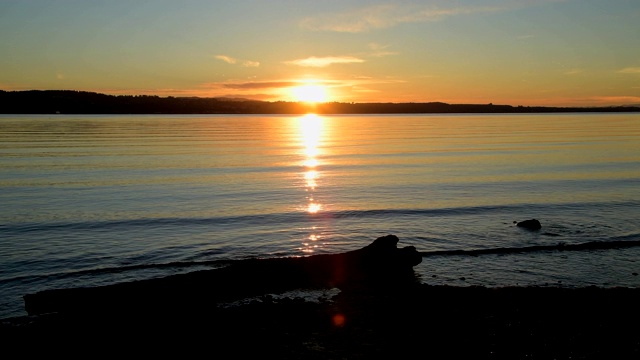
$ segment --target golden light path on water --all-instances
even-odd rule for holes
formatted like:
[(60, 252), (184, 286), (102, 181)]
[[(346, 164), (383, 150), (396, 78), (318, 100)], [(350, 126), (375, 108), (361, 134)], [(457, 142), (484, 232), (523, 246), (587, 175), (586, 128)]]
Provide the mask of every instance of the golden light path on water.
[[(299, 135), (301, 140), (304, 159), (302, 165), (304, 169), (303, 174), (307, 194), (306, 199), (306, 212), (313, 214), (317, 213), (322, 210), (322, 205), (314, 199), (314, 194), (317, 187), (320, 174), (318, 169), (320, 164), (318, 158), (320, 154), (319, 146), (321, 141), (323, 130), (323, 123), (322, 118), (314, 114), (308, 114), (298, 119), (299, 129)], [(320, 235), (318, 235), (315, 226), (309, 230), (313, 230), (303, 244), (302, 252), (313, 253), (319, 246)]]

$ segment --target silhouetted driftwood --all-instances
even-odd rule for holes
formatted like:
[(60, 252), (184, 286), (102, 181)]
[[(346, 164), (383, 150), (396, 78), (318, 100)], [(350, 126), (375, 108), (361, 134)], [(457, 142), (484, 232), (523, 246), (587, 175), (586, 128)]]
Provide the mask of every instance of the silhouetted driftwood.
[(365, 248), (338, 254), (325, 254), (301, 257), (244, 260), (221, 269), (206, 270), (154, 279), (124, 283), (106, 286), (48, 290), (24, 296), (25, 308), (29, 315), (57, 312), (67, 313), (108, 312), (149, 312), (162, 310), (169, 307), (189, 309), (208, 306), (220, 301), (228, 301), (244, 297), (285, 291), (298, 288), (331, 287), (344, 287), (354, 283), (396, 281), (401, 278), (412, 279), (414, 266), (420, 263), (422, 258), (415, 248), (410, 246), (399, 249), (396, 246), (399, 240), (394, 234), (378, 238)]

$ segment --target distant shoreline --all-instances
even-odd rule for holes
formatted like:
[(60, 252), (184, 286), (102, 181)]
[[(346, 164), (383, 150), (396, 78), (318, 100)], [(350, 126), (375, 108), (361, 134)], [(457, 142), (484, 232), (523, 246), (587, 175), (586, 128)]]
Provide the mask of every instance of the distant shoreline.
[(91, 92), (67, 90), (42, 90), (8, 91), (0, 90), (0, 114), (175, 114), (269, 114), (276, 115), (316, 113), (324, 115), (375, 114), (443, 114), (466, 113), (474, 114), (491, 113), (562, 113), (629, 112), (640, 112), (640, 105), (593, 107), (570, 107), (518, 106), (495, 104), (450, 104), (439, 102), (382, 103), (353, 103), (331, 102), (312, 104), (301, 102), (292, 102), (280, 101), (272, 102), (244, 99), (184, 97), (163, 97), (147, 95), (109, 95)]

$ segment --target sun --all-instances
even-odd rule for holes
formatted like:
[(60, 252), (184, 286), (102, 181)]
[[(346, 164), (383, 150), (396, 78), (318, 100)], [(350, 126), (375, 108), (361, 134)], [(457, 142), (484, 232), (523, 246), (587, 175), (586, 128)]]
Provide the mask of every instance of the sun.
[(292, 94), (296, 101), (303, 102), (309, 102), (313, 103), (322, 102), (326, 102), (328, 97), (326, 87), (321, 85), (315, 84), (307, 84), (299, 86), (292, 88)]

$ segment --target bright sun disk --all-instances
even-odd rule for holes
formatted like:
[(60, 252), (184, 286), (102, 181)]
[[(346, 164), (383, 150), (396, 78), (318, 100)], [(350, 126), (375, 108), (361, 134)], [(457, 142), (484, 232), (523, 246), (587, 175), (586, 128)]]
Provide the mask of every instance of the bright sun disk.
[(296, 87), (292, 89), (292, 94), (294, 98), (298, 101), (303, 102), (323, 102), (327, 101), (327, 91), (325, 87), (321, 85), (315, 84), (307, 84)]

